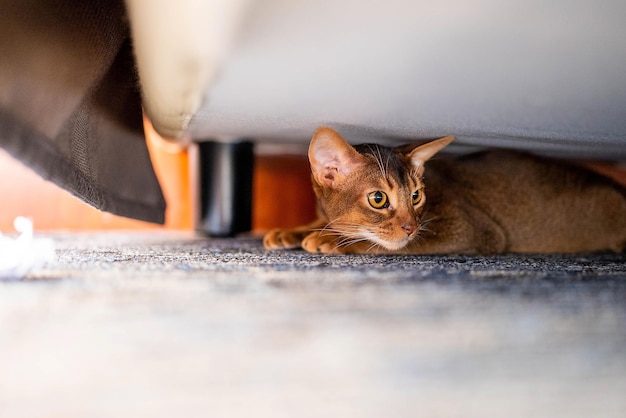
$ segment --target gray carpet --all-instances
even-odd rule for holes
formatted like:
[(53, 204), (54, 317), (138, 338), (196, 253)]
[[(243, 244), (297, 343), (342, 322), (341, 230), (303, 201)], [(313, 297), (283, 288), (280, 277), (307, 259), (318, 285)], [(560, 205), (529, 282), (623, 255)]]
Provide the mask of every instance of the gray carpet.
[(35, 271), (22, 281), (0, 282), (0, 417), (425, 417), (450, 416), (503, 417), (626, 417), (626, 255), (606, 254), (566, 256), (430, 257), (398, 256), (319, 256), (297, 251), (274, 253), (264, 251), (258, 238), (208, 239), (182, 233), (148, 233), (56, 234), (58, 263)]

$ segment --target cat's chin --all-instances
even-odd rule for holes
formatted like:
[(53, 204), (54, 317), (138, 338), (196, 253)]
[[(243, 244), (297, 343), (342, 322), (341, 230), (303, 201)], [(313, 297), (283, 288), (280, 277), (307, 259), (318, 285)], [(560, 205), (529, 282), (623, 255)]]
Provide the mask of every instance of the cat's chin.
[(407, 238), (406, 240), (396, 241), (397, 242), (387, 243), (384, 247), (388, 250), (392, 251), (396, 251), (400, 250), (404, 248), (408, 245), (409, 241)]
[(389, 251), (397, 251), (402, 249), (406, 247), (410, 241), (410, 239), (406, 238), (398, 240), (383, 240), (377, 237), (374, 239), (370, 238), (371, 241), (383, 248)]

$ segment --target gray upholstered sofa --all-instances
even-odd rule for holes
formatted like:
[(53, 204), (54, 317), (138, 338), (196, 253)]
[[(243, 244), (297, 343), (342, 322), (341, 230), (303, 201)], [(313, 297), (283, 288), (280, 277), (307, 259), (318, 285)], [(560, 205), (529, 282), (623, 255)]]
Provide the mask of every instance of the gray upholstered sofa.
[(411, 0), (361, 1), (352, 0), (170, 1), (2, 1), (0, 30), (0, 144), (39, 172), (101, 209), (157, 222), (163, 219), (164, 203), (147, 157), (141, 129), (141, 105), (161, 135), (180, 142), (207, 142), (199, 152), (205, 203), (202, 228), (213, 233), (229, 233), (245, 227), (245, 212), (232, 215), (228, 188), (247, 186), (253, 143), (303, 149), (317, 125), (332, 125), (352, 142), (377, 141), (397, 143), (451, 134), (458, 136), (457, 147), (493, 146), (522, 149), (565, 157), (626, 160), (626, 3), (621, 0), (591, 0), (433, 1)]

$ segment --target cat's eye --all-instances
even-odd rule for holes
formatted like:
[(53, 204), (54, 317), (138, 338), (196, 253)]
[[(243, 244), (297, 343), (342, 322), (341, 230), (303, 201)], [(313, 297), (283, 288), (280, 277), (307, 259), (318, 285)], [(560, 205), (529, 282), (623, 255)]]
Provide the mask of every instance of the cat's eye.
[(376, 191), (368, 194), (368, 201), (371, 206), (376, 209), (381, 209), (389, 207), (389, 203), (388, 199), (387, 194), (381, 191)]
[(413, 205), (415, 205), (419, 204), (422, 200), (423, 194), (421, 190), (419, 189), (415, 191), (414, 191), (412, 195), (412, 201)]

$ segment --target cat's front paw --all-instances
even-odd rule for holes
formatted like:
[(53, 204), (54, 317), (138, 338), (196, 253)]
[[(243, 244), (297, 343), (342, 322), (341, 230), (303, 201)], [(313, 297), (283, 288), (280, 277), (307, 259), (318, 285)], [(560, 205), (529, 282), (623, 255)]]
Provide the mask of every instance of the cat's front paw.
[(265, 234), (263, 241), (264, 247), (269, 250), (292, 249), (300, 248), (303, 238), (311, 231), (299, 229), (274, 229)]
[(342, 237), (326, 232), (320, 232), (316, 231), (309, 234), (302, 240), (302, 248), (311, 253), (336, 254), (347, 254), (352, 252), (350, 246), (342, 245)]
[(355, 242), (350, 240), (345, 237), (328, 233), (323, 231), (316, 231), (307, 235), (303, 240), (301, 245), (303, 249), (311, 253), (334, 254), (383, 254), (387, 253), (385, 249), (378, 247), (367, 241), (361, 241)]

